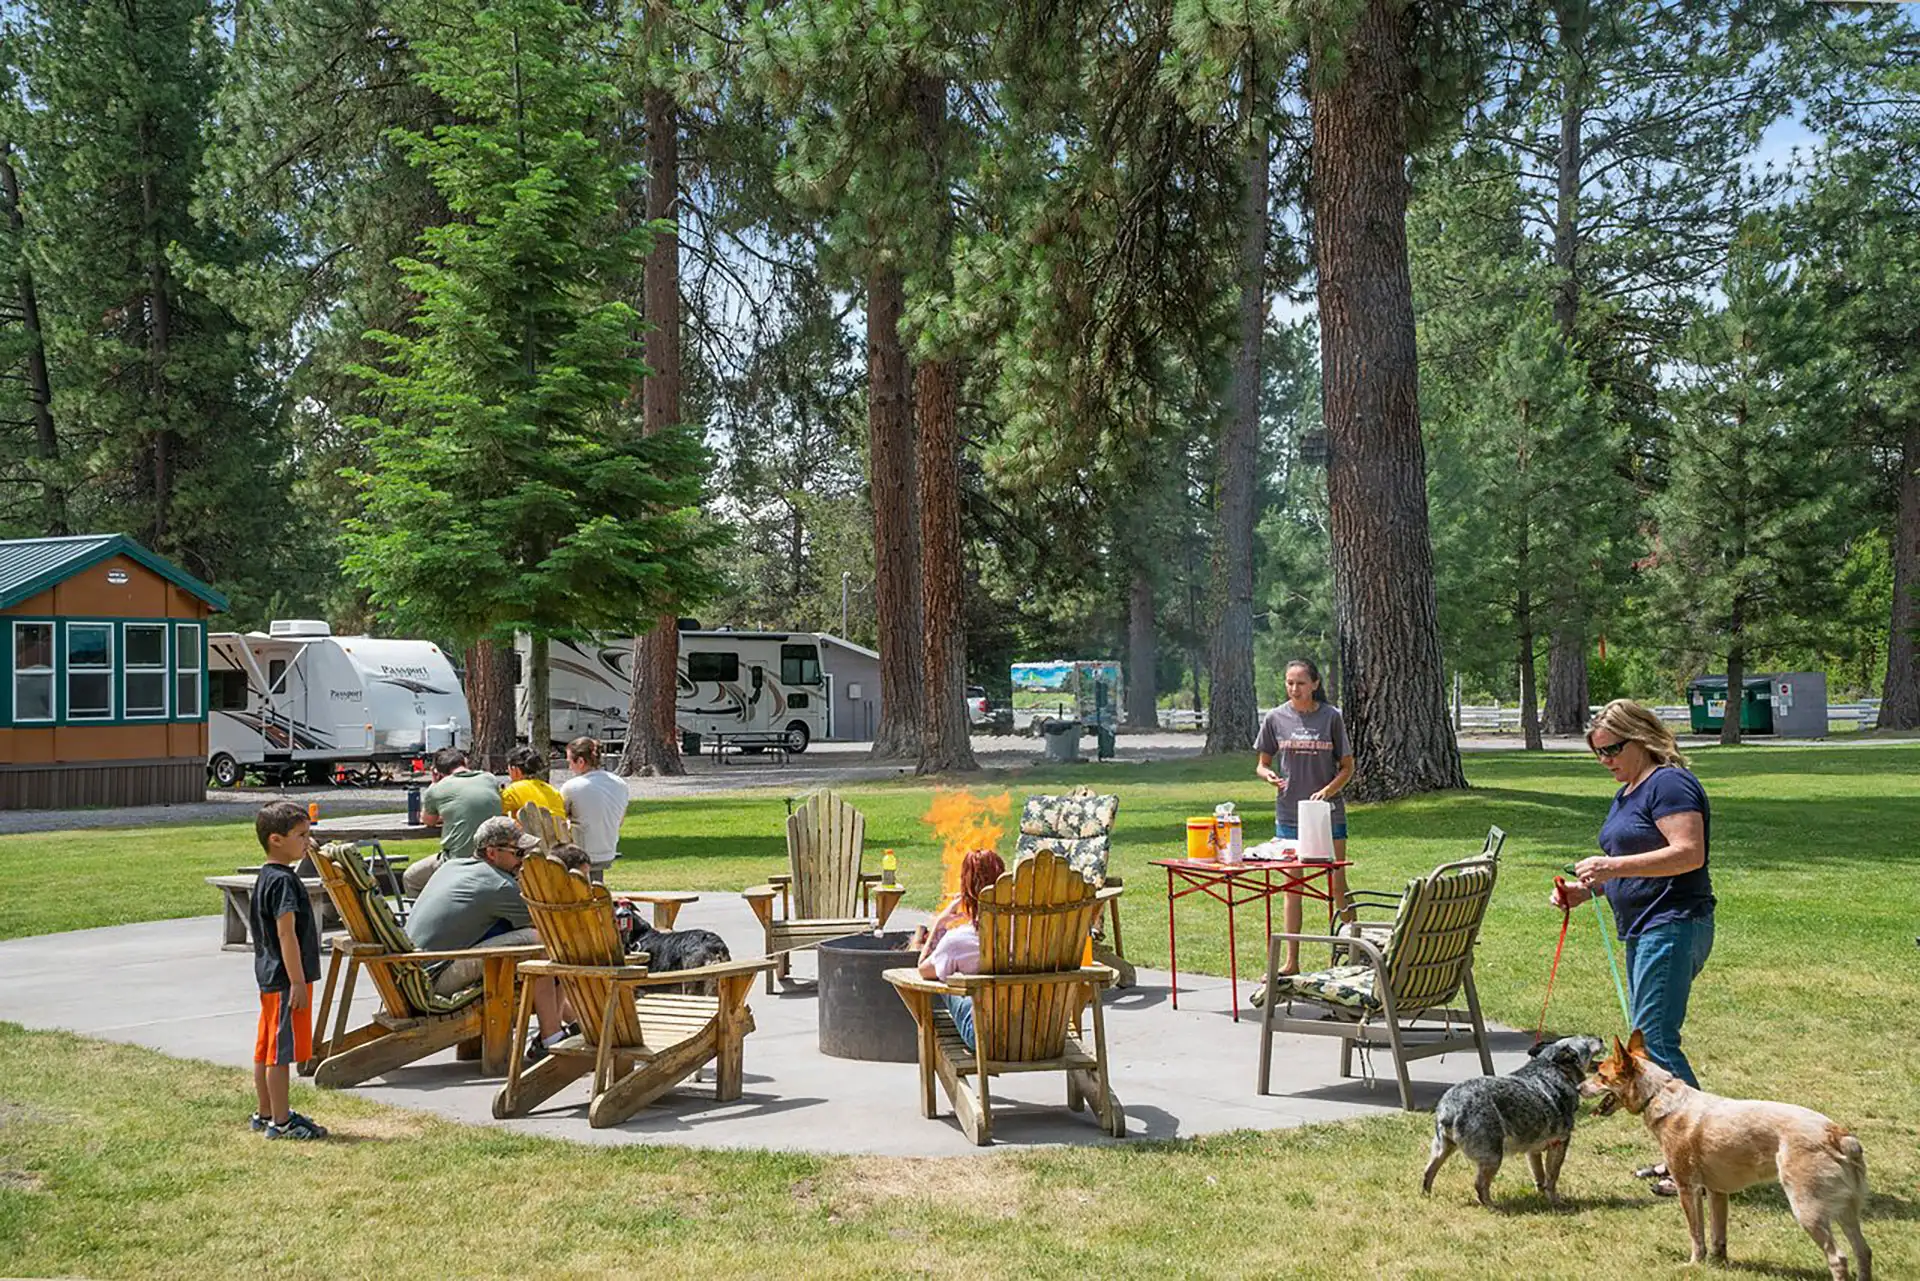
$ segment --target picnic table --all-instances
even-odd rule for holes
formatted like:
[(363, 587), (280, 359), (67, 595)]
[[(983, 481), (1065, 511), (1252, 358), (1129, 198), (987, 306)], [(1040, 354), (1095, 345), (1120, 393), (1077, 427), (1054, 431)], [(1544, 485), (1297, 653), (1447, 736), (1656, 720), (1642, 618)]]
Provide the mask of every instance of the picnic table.
[(1330, 880), (1331, 871), (1352, 866), (1351, 860), (1303, 861), (1296, 859), (1244, 861), (1236, 864), (1182, 858), (1151, 860), (1152, 864), (1166, 869), (1168, 890), (1169, 948), (1172, 1008), (1178, 1009), (1177, 939), (1175, 901), (1200, 893), (1226, 905), (1228, 917), (1228, 950), (1233, 1020), (1239, 1019), (1235, 909), (1242, 904), (1260, 901), (1265, 909), (1265, 937), (1272, 935), (1272, 899), (1277, 895), (1290, 893), (1327, 902), (1330, 934), (1333, 926), (1334, 906)]
[[(207, 876), (204, 881), (222, 891), (222, 950), (252, 952), (254, 948), (250, 932), (250, 912), (252, 893), (257, 880), (257, 869), (229, 875)], [(321, 880), (316, 877), (301, 877), (302, 883), (307, 892), (317, 920), (323, 928), (330, 924), (337, 927), (339, 923), (330, 899)]]
[(351, 815), (319, 819), (310, 829), (311, 835), (322, 842), (368, 840), (397, 841), (436, 839), (441, 835), (441, 828), (407, 822), (406, 812), (389, 814)]

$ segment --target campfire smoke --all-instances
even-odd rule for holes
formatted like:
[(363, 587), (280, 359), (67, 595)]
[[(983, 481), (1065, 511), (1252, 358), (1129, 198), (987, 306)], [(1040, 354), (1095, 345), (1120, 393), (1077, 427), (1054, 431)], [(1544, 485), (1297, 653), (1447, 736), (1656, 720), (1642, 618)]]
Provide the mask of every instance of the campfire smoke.
[(932, 829), (942, 848), (942, 903), (950, 902), (959, 893), (961, 867), (966, 854), (975, 849), (994, 849), (1001, 838), (1011, 802), (1010, 794), (1004, 792), (994, 796), (977, 797), (964, 790), (938, 791), (923, 819)]

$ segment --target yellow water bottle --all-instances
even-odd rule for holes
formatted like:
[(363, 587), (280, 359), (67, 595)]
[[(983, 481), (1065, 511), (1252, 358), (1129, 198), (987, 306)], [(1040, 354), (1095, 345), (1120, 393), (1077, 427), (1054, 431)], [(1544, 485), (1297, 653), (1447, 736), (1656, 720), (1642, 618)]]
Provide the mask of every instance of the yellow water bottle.
[(885, 851), (882, 862), (882, 885), (891, 888), (897, 885), (897, 860), (894, 850), (890, 848)]

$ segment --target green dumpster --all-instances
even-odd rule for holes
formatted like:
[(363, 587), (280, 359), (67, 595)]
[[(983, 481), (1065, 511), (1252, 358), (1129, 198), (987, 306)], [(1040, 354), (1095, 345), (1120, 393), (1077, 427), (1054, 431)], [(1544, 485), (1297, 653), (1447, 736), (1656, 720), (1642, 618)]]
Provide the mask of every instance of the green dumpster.
[[(1688, 684), (1688, 701), (1692, 731), (1697, 734), (1718, 733), (1722, 728), (1727, 700), (1728, 682), (1725, 676), (1697, 677)], [(1744, 692), (1740, 710), (1740, 727), (1743, 732), (1769, 734), (1774, 732), (1770, 680), (1765, 677), (1754, 677), (1743, 680)]]

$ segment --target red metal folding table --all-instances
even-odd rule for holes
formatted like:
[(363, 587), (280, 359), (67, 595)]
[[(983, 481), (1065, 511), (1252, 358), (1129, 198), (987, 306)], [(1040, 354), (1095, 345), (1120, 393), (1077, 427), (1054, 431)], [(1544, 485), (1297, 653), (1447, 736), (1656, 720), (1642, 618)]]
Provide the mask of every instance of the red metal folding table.
[(1240, 904), (1261, 900), (1265, 908), (1266, 937), (1272, 934), (1272, 902), (1274, 895), (1292, 893), (1327, 903), (1329, 928), (1331, 934), (1335, 910), (1330, 877), (1331, 871), (1351, 866), (1351, 860), (1318, 862), (1284, 861), (1247, 861), (1236, 864), (1187, 859), (1152, 860), (1152, 864), (1166, 869), (1168, 881), (1169, 957), (1172, 979), (1171, 1004), (1178, 1009), (1176, 900), (1200, 892), (1226, 905), (1228, 913), (1228, 953), (1234, 1021), (1239, 1019), (1235, 909)]

